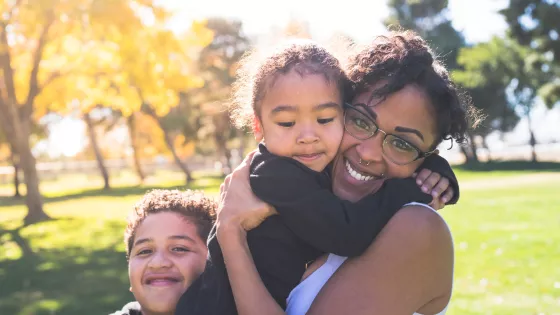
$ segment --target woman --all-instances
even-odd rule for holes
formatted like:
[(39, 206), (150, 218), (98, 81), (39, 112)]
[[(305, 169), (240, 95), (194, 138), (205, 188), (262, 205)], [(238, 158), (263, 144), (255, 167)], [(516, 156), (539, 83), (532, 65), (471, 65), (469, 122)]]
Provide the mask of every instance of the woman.
[[(344, 120), (345, 134), (331, 170), (334, 194), (344, 199), (356, 201), (378, 190), (385, 179), (409, 177), (419, 167), (427, 153), (432, 151), (444, 140), (453, 138), (459, 142), (465, 141), (463, 135), (467, 128), (468, 109), (450, 80), (446, 71), (434, 58), (425, 41), (409, 31), (380, 37), (352, 57), (348, 70), (349, 77), (355, 84), (355, 97), (347, 107)], [(288, 314), (440, 314), (446, 309), (451, 295), (453, 268), (453, 246), (450, 233), (443, 219), (428, 205), (411, 204), (404, 207), (394, 216), (374, 242), (361, 256), (351, 259), (330, 255), (313, 263), (300, 285), (293, 290), (288, 301)], [(239, 314), (284, 314), (283, 310), (277, 305), (264, 288), (252, 261), (244, 234), (275, 211), (256, 199), (249, 188), (247, 165), (242, 165), (225, 182), (221, 192), (221, 210), (218, 217), (218, 239), (222, 248)], [(393, 144), (406, 142), (406, 149)], [(441, 200), (451, 197), (446, 194)]]

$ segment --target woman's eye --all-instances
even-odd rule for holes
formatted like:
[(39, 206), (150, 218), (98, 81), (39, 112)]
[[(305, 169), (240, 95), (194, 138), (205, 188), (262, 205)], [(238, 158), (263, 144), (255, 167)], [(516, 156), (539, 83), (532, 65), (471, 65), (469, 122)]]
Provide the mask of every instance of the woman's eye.
[(361, 129), (365, 130), (369, 130), (370, 128), (370, 127), (365, 120), (358, 118), (354, 118), (353, 121), (356, 126)]
[(414, 147), (407, 142), (401, 139), (395, 138), (392, 141), (392, 145), (397, 149), (401, 151), (413, 151), (415, 150)]
[(277, 124), (280, 126), (288, 128), (291, 127), (295, 125), (295, 122), (278, 122)]
[(318, 123), (321, 124), (327, 124), (335, 120), (333, 119), (335, 118), (327, 118), (323, 119), (317, 119)]

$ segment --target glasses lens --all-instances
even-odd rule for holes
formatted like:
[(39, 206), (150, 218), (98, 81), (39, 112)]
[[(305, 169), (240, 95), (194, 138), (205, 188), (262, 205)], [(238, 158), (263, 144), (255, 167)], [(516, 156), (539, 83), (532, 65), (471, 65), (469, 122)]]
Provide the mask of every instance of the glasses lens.
[(403, 165), (410, 163), (416, 159), (419, 155), (418, 150), (412, 145), (408, 142), (404, 140), (393, 135), (387, 135), (383, 144), (383, 151), (385, 155), (395, 163)]
[(345, 120), (344, 122), (346, 130), (353, 136), (359, 139), (364, 140), (374, 135), (377, 130), (377, 126), (373, 122), (371, 119), (357, 110), (352, 108), (350, 108), (345, 111)]

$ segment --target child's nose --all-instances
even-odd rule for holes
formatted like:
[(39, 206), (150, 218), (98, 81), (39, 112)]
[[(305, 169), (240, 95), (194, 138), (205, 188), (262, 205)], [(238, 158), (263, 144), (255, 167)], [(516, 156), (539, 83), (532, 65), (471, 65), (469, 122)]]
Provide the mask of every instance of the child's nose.
[(319, 139), (316, 132), (311, 128), (303, 128), (301, 131), (297, 141), (300, 144), (308, 144), (313, 143), (318, 141)]

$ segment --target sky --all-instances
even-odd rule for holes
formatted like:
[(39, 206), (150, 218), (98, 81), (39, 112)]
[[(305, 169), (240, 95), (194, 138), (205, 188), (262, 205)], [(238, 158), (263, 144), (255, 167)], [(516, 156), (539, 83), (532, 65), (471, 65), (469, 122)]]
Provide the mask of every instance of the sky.
[[(333, 5), (334, 2), (302, 0), (283, 0), (281, 4), (277, 2), (246, 0), (205, 0), (201, 1), (179, 0), (160, 0), (161, 4), (174, 11), (174, 16), (169, 23), (170, 28), (179, 32), (188, 28), (192, 20), (206, 17), (219, 16), (240, 19), (243, 23), (243, 28), (248, 36), (265, 36), (275, 28), (283, 27), (291, 19), (308, 22), (311, 34), (317, 40), (326, 39), (336, 33), (348, 34), (358, 42), (366, 41), (386, 31), (382, 21), (388, 16), (389, 10), (386, 5), (387, 0), (345, 0), (338, 5)], [(487, 41), (494, 35), (503, 35), (508, 26), (497, 11), (508, 4), (509, 0), (449, 0), (449, 13), (455, 28), (463, 32), (467, 42), (472, 43)], [(72, 156), (79, 152), (86, 143), (85, 130), (82, 122), (73, 118), (63, 119), (51, 128), (51, 135), (48, 142), (43, 144), (40, 148), (48, 151), (51, 156)], [(559, 129), (552, 117), (560, 117), (560, 109), (550, 112), (541, 109), (534, 112), (534, 119), (540, 122), (537, 131), (537, 140), (547, 141)], [(514, 132), (503, 139), (498, 136), (490, 137), (489, 144), (495, 147), (503, 147), (503, 140), (510, 144), (523, 144), (529, 139), (526, 130), (527, 121), (523, 119)]]

